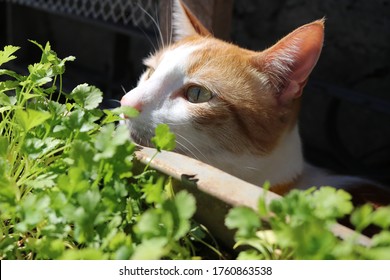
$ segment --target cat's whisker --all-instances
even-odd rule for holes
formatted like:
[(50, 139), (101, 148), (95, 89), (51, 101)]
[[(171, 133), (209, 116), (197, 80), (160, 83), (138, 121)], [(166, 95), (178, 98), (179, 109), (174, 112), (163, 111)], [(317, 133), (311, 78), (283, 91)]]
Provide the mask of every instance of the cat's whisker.
[(194, 158), (200, 161), (200, 159), (198, 157), (192, 150), (182, 143), (180, 141), (176, 140), (176, 142), (180, 147), (181, 145), (181, 149), (179, 146), (178, 150), (180, 151), (181, 150), (185, 153), (186, 153), (185, 151), (189, 152), (193, 158)]
[(106, 99), (106, 101), (113, 102), (113, 103), (120, 104), (120, 101), (116, 99), (112, 98), (113, 99)]
[(154, 45), (155, 51), (156, 51), (161, 48), (164, 47), (164, 38), (162, 33), (161, 30), (158, 20), (154, 19), (156, 18), (154, 17), (139, 4), (138, 5), (139, 7), (151, 20), (158, 32), (158, 36), (160, 41), (158, 44), (158, 48), (155, 48), (154, 44), (152, 43), (153, 47)]
[(156, 14), (155, 21), (156, 27), (158, 31), (159, 37), (161, 42), (159, 43), (160, 49), (165, 47), (164, 35), (163, 34), (161, 29), (161, 25), (159, 19), (159, 17), (157, 16), (159, 12), (159, 10), (158, 6), (155, 6), (155, 16)]
[(188, 125), (192, 123), (190, 122), (182, 122), (174, 123), (166, 122), (164, 123), (170, 126), (177, 126)]
[(123, 85), (121, 85), (121, 88), (125, 95), (127, 92)]
[(201, 152), (199, 148), (196, 147), (193, 143), (183, 136), (178, 133), (176, 133), (176, 135), (185, 141), (193, 147), (206, 161), (207, 162), (209, 162), (208, 158)]
[[(170, 18), (171, 12), (171, 1), (169, 1), (169, 4), (167, 9), (165, 9), (166, 13), (164, 16), (165, 16), (165, 26), (161, 27), (161, 26), (159, 27), (164, 28), (166, 37), (164, 39), (163, 46), (167, 46), (171, 45), (171, 41), (170, 39), (171, 33), (169, 33), (171, 29), (170, 30), (171, 24), (171, 16)], [(166, 43), (165, 41), (166, 39)]]
[(261, 169), (253, 167), (247, 166), (243, 168), (247, 169), (257, 171)]
[(112, 110), (113, 109), (121, 106), (121, 105), (120, 101), (116, 99), (111, 98), (109, 99), (104, 99), (103, 103), (100, 104), (101, 108), (104, 109)]
[[(167, 22), (167, 30), (169, 25), (170, 27), (169, 34), (167, 34), (168, 36), (168, 43), (171, 44), (173, 43), (173, 26), (172, 22), (168, 21)], [(169, 8), (170, 6), (169, 14), (168, 17), (170, 21), (171, 19), (171, 17), (169, 15), (172, 14), (172, 3), (171, 1)]]

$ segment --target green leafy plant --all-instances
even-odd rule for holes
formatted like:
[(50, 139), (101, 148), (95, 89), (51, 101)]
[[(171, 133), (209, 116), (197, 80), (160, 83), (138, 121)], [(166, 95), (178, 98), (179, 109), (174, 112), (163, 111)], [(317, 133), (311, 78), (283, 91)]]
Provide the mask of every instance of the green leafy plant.
[[(76, 58), (70, 57), (60, 60), (47, 42), (45, 46), (32, 42), (42, 50), (42, 56), (39, 62), (28, 66), (28, 73), (23, 75), (7, 69), (0, 69), (0, 249), (0, 259), (116, 259), (149, 258), (187, 259), (198, 258), (194, 242), (206, 236), (206, 231), (190, 220), (195, 211), (195, 200), (188, 192), (172, 193), (170, 179), (165, 176), (147, 168), (137, 168), (134, 152), (136, 147), (129, 139), (129, 133), (124, 126), (116, 126), (114, 122), (121, 120), (121, 113), (133, 118), (138, 113), (130, 108), (120, 108), (112, 110), (102, 110), (98, 108), (103, 94), (98, 88), (83, 83), (68, 93), (63, 91), (62, 80), (66, 63)], [(159, 150), (174, 148), (174, 139), (167, 126), (157, 126), (153, 141)], [(18, 47), (7, 46), (0, 53), (0, 66), (14, 59)]]
[[(390, 259), (390, 207), (383, 207), (375, 210), (368, 204), (358, 208), (354, 209), (351, 201), (351, 197), (347, 192), (329, 187), (323, 187), (318, 190), (314, 188), (305, 191), (293, 190), (280, 200), (274, 200), (267, 206), (264, 197), (260, 199), (257, 211), (244, 207), (238, 207), (231, 210), (226, 218), (226, 224), (228, 228), (237, 230), (235, 237), (236, 241), (236, 247), (247, 246), (239, 255), (238, 259)], [(351, 223), (356, 229), (355, 234), (343, 240), (335, 236), (331, 230), (337, 220), (350, 214)], [(358, 234), (369, 225), (379, 226), (383, 230), (372, 237), (372, 244), (367, 247), (358, 243)]]

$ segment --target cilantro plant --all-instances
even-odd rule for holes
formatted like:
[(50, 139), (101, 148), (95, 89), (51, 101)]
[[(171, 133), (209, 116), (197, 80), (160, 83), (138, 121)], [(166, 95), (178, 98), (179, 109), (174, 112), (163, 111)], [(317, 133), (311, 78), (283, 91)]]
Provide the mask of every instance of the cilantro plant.
[[(130, 108), (121, 108), (113, 110), (102, 110), (98, 108), (103, 94), (98, 88), (83, 83), (68, 93), (63, 91), (62, 80), (66, 63), (75, 59), (71, 56), (61, 60), (48, 44), (42, 46), (35, 42), (31, 42), (41, 49), (42, 55), (40, 62), (28, 66), (26, 76), (4, 68), (4, 64), (16, 58), (14, 54), (20, 48), (8, 45), (0, 53), (0, 235), (0, 259), (117, 259), (146, 258), (185, 259), (198, 258), (194, 240), (202, 241), (206, 232), (190, 220), (195, 211), (195, 200), (188, 192), (180, 192), (175, 195), (170, 191), (171, 181), (166, 177), (152, 170), (138, 168), (134, 156), (135, 146), (129, 139), (128, 130), (123, 126), (114, 126), (122, 113), (132, 117), (138, 113)], [(157, 127), (156, 136), (153, 140), (159, 149), (173, 149), (175, 139), (166, 127)]]
[[(228, 228), (236, 229), (236, 247), (247, 246), (239, 255), (238, 259), (390, 259), (390, 207), (383, 207), (375, 210), (368, 204), (354, 210), (351, 201), (351, 197), (347, 192), (329, 187), (323, 187), (317, 190), (313, 188), (305, 191), (293, 190), (280, 200), (274, 200), (267, 206), (264, 197), (259, 200), (257, 211), (244, 207), (238, 207), (231, 210), (226, 218), (225, 222)], [(355, 234), (344, 240), (339, 239), (331, 231), (332, 226), (345, 215), (350, 215), (350, 221), (356, 229)], [(358, 243), (357, 238), (359, 233), (370, 225), (375, 225), (383, 230), (373, 236), (371, 246), (366, 247)]]

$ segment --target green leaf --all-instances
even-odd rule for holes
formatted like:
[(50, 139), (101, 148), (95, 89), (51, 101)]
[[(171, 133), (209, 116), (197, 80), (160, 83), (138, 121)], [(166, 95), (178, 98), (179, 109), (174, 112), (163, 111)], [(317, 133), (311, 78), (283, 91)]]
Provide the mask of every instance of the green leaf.
[(289, 225), (293, 227), (297, 227), (302, 225), (307, 221), (313, 220), (313, 216), (317, 220), (318, 218), (314, 216), (313, 210), (313, 205), (310, 201), (312, 190), (298, 191), (300, 190), (292, 190), (282, 199), (276, 200), (272, 200), (270, 204), (270, 211), (276, 214), (271, 218), (279, 223), (285, 221), (288, 216)]
[(195, 213), (196, 209), (196, 202), (194, 197), (186, 191), (180, 191), (174, 198), (174, 202), (177, 208), (179, 215), (182, 220), (190, 220)]
[(313, 193), (312, 201), (314, 210), (316, 216), (322, 219), (334, 219), (339, 218), (351, 213), (353, 206), (351, 199), (351, 195), (345, 191), (341, 189), (337, 190), (331, 187), (322, 187)]
[(157, 181), (155, 183), (153, 175), (145, 184), (141, 184), (143, 185), (142, 190), (144, 193), (146, 202), (151, 204), (154, 203), (160, 203), (164, 200), (163, 191), (164, 184), (165, 178), (161, 176), (155, 180)]
[(8, 45), (7, 47), (6, 45), (2, 51), (0, 51), (0, 66), (5, 63), (10, 61), (16, 58), (16, 56), (12, 55), (21, 47), (19, 47)]
[(120, 115), (124, 114), (123, 115), (129, 118), (136, 118), (139, 114), (138, 110), (135, 109), (135, 108), (127, 106), (123, 106), (110, 110), (105, 110), (114, 113), (112, 114)]
[(0, 203), (5, 203), (11, 206), (11, 207), (16, 206), (16, 202), (20, 199), (21, 194), (20, 191), (15, 182), (12, 181), (10, 177), (5, 174), (1, 174), (4, 172), (0, 172)]
[(112, 143), (114, 136), (115, 127), (113, 124), (109, 124), (111, 125), (104, 126), (101, 130), (96, 137), (95, 146), (96, 150), (100, 152), (94, 156), (95, 161), (97, 161), (103, 158), (110, 158), (114, 155), (116, 150), (116, 146)]
[[(176, 210), (172, 211), (173, 217), (173, 221), (175, 225), (174, 234), (174, 238), (177, 240), (182, 237), (184, 237), (186, 233), (190, 230), (190, 220), (195, 213), (196, 207), (196, 201), (192, 195), (185, 191), (181, 191), (175, 196), (173, 202)], [(163, 207), (165, 208), (166, 201)]]
[[(26, 78), (25, 77), (16, 73), (16, 72), (6, 69), (0, 69), (0, 76), (2, 75), (6, 75), (11, 77), (15, 79), (13, 80), (9, 80), (5, 82), (15, 83), (13, 82), (18, 83), (22, 80)], [(4, 87), (3, 89), (5, 90), (6, 88)]]
[(52, 151), (56, 148), (61, 144), (63, 143), (63, 141), (52, 137), (48, 137), (44, 139), (42, 139), (34, 137), (31, 137), (26, 139), (23, 147), (23, 152), (27, 154), (31, 159), (35, 159), (43, 157), (43, 156)]
[(95, 151), (93, 148), (92, 144), (88, 143), (87, 141), (75, 140), (71, 148), (70, 152), (70, 156), (73, 161), (73, 165), (82, 171), (83, 171), (83, 174), (91, 174), (94, 168), (96, 163), (93, 160), (93, 156), (94, 158)]
[(372, 223), (384, 229), (389, 229), (390, 227), (390, 206), (385, 206), (378, 208), (372, 215)]
[(12, 95), (9, 96), (4, 93), (5, 92), (11, 91), (11, 93), (17, 89), (18, 89), (19, 85), (19, 81), (16, 81), (9, 80), (1, 82), (0, 83), (0, 105), (15, 105), (16, 103), (16, 96), (12, 96)]
[(383, 260), (390, 260), (390, 246), (386, 246), (388, 247), (381, 247), (368, 249), (363, 253), (364, 259)]
[(141, 244), (136, 247), (134, 253), (131, 258), (133, 260), (156, 260), (160, 259), (164, 256), (165, 252), (165, 246), (167, 245), (168, 241), (167, 239), (163, 237), (158, 237), (160, 238), (155, 238), (147, 240), (144, 240)]
[(237, 207), (230, 210), (225, 220), (226, 226), (230, 229), (237, 229), (237, 236), (244, 237), (250, 237), (255, 235), (256, 231), (260, 226), (261, 224), (259, 216), (251, 209), (247, 207)]
[(29, 40), (29, 41), (37, 46), (41, 49), (42, 53), (42, 55), (40, 63), (43, 64), (49, 64), (53, 75), (60, 75), (64, 73), (65, 69), (65, 63), (68, 61), (74, 61), (76, 57), (70, 56), (63, 59), (58, 58), (57, 54), (51, 49), (51, 46), (49, 42), (46, 43), (45, 47), (35, 41), (31, 40)]
[(372, 221), (372, 215), (373, 209), (371, 205), (367, 204), (366, 204), (362, 206), (353, 211), (350, 218), (351, 223), (355, 226), (358, 231), (361, 231), (369, 225)]
[(237, 258), (237, 260), (262, 260), (265, 258), (255, 250), (247, 250), (245, 251), (240, 252)]
[(98, 248), (83, 248), (79, 249), (73, 249), (65, 251), (65, 252), (60, 258), (60, 259), (65, 260), (104, 260), (108, 258), (108, 255), (106, 254)]
[(376, 247), (381, 246), (388, 246), (390, 251), (390, 231), (383, 231), (377, 234), (372, 237), (372, 246)]
[(102, 111), (106, 114), (104, 115), (106, 115), (102, 122), (103, 125), (106, 124), (117, 122), (123, 119), (119, 116), (119, 114), (116, 114), (111, 111), (113, 110), (110, 110), (106, 109)]
[[(29, 65), (28, 68), (30, 75), (30, 79), (22, 82), (21, 84), (23, 85), (32, 84), (37, 87), (43, 86), (44, 85), (52, 81), (55, 74), (53, 71), (52, 65), (48, 63), (43, 64), (41, 63), (34, 63), (36, 64)], [(39, 92), (43, 92), (42, 90)]]
[(108, 159), (114, 156), (118, 148), (118, 147), (122, 146), (126, 144), (130, 145), (130, 139), (128, 129), (124, 126), (119, 126), (115, 128), (114, 124), (108, 124), (101, 128), (101, 131), (97, 134), (95, 143), (95, 147), (99, 152), (94, 156), (94, 160), (97, 161), (101, 159)]
[(77, 167), (72, 167), (70, 168), (69, 169), (68, 174), (61, 174), (58, 179), (57, 184), (58, 188), (61, 190), (69, 197), (76, 193), (80, 193), (85, 191), (89, 189), (90, 185), (90, 183), (85, 177), (85, 172), (79, 168)]
[(96, 211), (96, 210), (101, 198), (100, 193), (97, 191), (88, 190), (88, 191), (84, 193), (80, 193), (78, 196), (78, 200), (80, 204), (85, 210), (89, 212), (93, 212)]
[(15, 115), (16, 121), (20, 124), (24, 131), (29, 131), (33, 128), (38, 126), (42, 124), (47, 120), (51, 118), (51, 114), (48, 112), (41, 111), (37, 111), (32, 109), (27, 109), (25, 110), (20, 109), (16, 110)]
[[(34, 40), (27, 40), (37, 46), (39, 48), (40, 48), (41, 51), (44, 52), (44, 50), (43, 46)], [(47, 42), (46, 47), (49, 46), (50, 48), (50, 44), (48, 43)]]
[(141, 217), (136, 227), (137, 233), (145, 238), (154, 238), (160, 236), (170, 237), (174, 240), (178, 240), (184, 236), (190, 229), (190, 220), (195, 212), (196, 206), (196, 202), (192, 195), (184, 191), (178, 193), (173, 200), (165, 200), (162, 204), (162, 208), (147, 210)]
[(158, 211), (154, 209), (150, 209), (148, 210), (142, 214), (135, 228), (136, 231), (138, 235), (142, 236), (143, 239), (148, 239), (160, 236), (162, 236), (165, 234), (164, 225), (161, 224), (161, 217), (159, 211)]
[(118, 232), (114, 231), (117, 233), (110, 238), (109, 243), (108, 245), (111, 250), (116, 250), (121, 248), (121, 246), (126, 245), (124, 246), (130, 247), (132, 242), (131, 237), (132, 236), (127, 235), (123, 232)]
[(169, 126), (166, 124), (160, 124), (156, 127), (155, 131), (155, 135), (151, 140), (153, 144), (154, 144), (158, 151), (165, 150), (171, 151), (175, 149), (176, 145), (176, 137), (170, 130)]
[[(81, 108), (77, 108), (70, 113), (63, 121), (64, 127), (63, 125), (59, 125), (55, 128), (59, 135), (67, 137), (69, 133), (82, 132), (89, 132), (94, 130), (100, 127), (96, 122), (100, 117), (94, 114), (94, 111), (87, 111)], [(63, 132), (64, 129), (68, 129), (70, 131), (67, 133)]]
[(132, 246), (131, 248), (130, 245), (122, 245), (121, 247), (117, 249), (114, 255), (114, 259), (117, 260), (126, 260), (130, 259), (131, 256), (133, 252)]
[(26, 182), (26, 185), (29, 186), (34, 189), (43, 189), (53, 187), (56, 185), (56, 180), (58, 176), (59, 175), (52, 172), (47, 172), (49, 173), (42, 174), (33, 179), (30, 180)]
[(30, 229), (34, 228), (39, 223), (44, 220), (47, 213), (48, 208), (50, 204), (50, 199), (48, 196), (44, 196), (40, 197), (31, 193), (21, 201), (20, 206), (20, 210), (21, 221), (16, 226), (17, 229), (23, 232), (25, 232)]
[(38, 253), (37, 255), (37, 259), (56, 259), (60, 257), (63, 253), (65, 250), (65, 244), (64, 240), (60, 239), (49, 238), (48, 236), (44, 236), (43, 238), (37, 240), (35, 246), (37, 247), (35, 248)]
[(74, 90), (70, 93), (70, 97), (79, 105), (83, 108), (87, 110), (91, 110), (97, 108), (102, 101), (103, 99), (103, 94), (99, 89), (94, 86), (91, 86), (85, 83), (80, 85), (73, 89)]
[(263, 183), (264, 194), (265, 192), (264, 196), (259, 199), (258, 204), (258, 212), (261, 217), (264, 217), (268, 215), (269, 214), (268, 205), (267, 207), (266, 197), (265, 197), (271, 186), (270, 182), (268, 181), (267, 181)]

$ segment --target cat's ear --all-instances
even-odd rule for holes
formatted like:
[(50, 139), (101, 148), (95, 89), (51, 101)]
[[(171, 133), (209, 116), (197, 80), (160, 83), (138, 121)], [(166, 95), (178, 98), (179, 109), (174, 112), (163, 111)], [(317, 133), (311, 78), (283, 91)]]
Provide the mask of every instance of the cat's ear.
[(173, 38), (175, 42), (177, 41), (193, 35), (210, 36), (211, 34), (203, 25), (193, 14), (183, 2), (179, 0), (173, 0), (173, 12), (172, 16), (173, 34)]
[(261, 71), (266, 74), (269, 82), (277, 89), (279, 100), (283, 105), (301, 96), (303, 88), (307, 81), (309, 75), (316, 64), (320, 55), (324, 38), (324, 19), (312, 22), (297, 29), (283, 38), (273, 46), (261, 53), (259, 59), (254, 59), (253, 61), (261, 64)]

